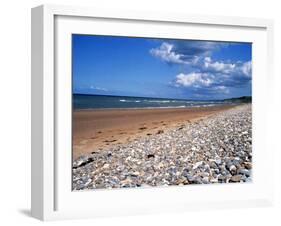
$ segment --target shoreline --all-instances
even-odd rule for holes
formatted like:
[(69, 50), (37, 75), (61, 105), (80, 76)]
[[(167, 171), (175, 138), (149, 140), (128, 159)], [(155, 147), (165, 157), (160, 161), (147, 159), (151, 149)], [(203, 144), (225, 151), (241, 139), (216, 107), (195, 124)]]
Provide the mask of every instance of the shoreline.
[(134, 109), (130, 108), (117, 109), (77, 110), (73, 111), (73, 160), (75, 160), (81, 156), (90, 154), (95, 151), (99, 151), (130, 142), (143, 137), (148, 137), (153, 135), (162, 133), (186, 123), (190, 123), (210, 116), (229, 109), (234, 108), (240, 105), (225, 105), (221, 106), (202, 107), (180, 108), (166, 108)]
[(81, 108), (73, 109), (73, 112), (88, 111), (102, 111), (113, 110), (111, 111), (118, 110), (148, 110), (167, 109), (184, 109), (201, 108), (216, 107), (233, 106), (233, 107), (236, 106), (246, 103), (230, 103), (232, 104), (227, 103), (225, 104), (212, 104), (200, 105), (182, 106), (176, 106), (158, 107), (132, 107), (114, 108)]

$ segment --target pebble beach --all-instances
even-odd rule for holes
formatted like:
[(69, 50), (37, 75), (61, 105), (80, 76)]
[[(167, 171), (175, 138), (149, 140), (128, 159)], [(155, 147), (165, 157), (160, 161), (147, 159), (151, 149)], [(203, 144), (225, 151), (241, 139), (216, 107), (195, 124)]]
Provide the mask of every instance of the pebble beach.
[(103, 148), (102, 150), (97, 149), (93, 149), (91, 153), (84, 154), (74, 159), (73, 166), (73, 190), (83, 190), (115, 188), (123, 188), (180, 185), (224, 183), (240, 183), (252, 181), (252, 117), (251, 104), (240, 104), (240, 105), (215, 113), (204, 118), (192, 121), (185, 121), (178, 125), (164, 130), (159, 129), (139, 138), (124, 143)]

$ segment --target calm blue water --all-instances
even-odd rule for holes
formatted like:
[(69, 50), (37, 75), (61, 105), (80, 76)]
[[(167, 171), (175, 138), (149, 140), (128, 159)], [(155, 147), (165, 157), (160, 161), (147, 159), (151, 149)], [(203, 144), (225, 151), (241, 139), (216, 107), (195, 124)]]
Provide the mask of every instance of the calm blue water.
[(171, 99), (153, 98), (135, 97), (113, 96), (95, 95), (73, 94), (73, 105), (74, 109), (102, 109), (107, 108), (105, 109), (114, 108), (176, 108), (199, 107), (204, 107), (220, 105), (233, 104), (229, 101), (227, 102), (223, 101), (214, 100), (210, 101), (188, 100)]

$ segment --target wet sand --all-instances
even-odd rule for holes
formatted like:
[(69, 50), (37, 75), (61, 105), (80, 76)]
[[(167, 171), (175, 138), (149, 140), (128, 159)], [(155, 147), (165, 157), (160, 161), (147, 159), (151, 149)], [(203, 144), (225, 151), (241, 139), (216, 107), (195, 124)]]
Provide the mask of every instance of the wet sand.
[(73, 160), (77, 159), (80, 156), (90, 154), (91, 152), (101, 150), (108, 147), (123, 144), (132, 141), (137, 138), (144, 136), (150, 136), (154, 134), (163, 133), (170, 128), (179, 127), (184, 123), (202, 119), (225, 110), (232, 108), (233, 106), (219, 106), (214, 107), (187, 108), (183, 109), (174, 108), (170, 109), (121, 109), (99, 110), (91, 110), (73, 111)]

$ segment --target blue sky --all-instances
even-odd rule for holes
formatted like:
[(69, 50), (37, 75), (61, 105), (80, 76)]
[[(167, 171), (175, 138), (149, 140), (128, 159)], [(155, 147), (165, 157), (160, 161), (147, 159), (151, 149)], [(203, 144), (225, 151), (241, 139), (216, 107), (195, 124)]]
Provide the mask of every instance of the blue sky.
[(196, 99), (220, 99), (243, 96), (251, 96), (252, 70), (252, 47), (250, 43), (215, 42), (206, 41), (178, 40), (101, 36), (85, 35), (73, 35), (73, 93), (131, 96), (156, 97), (165, 98)]

